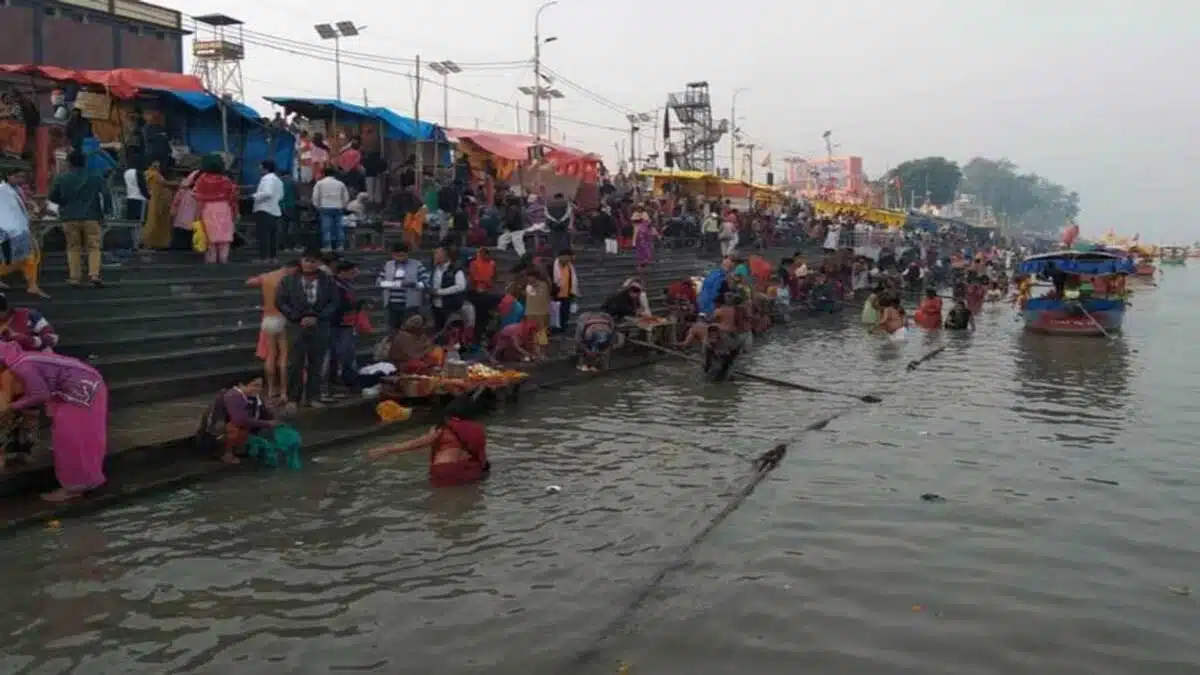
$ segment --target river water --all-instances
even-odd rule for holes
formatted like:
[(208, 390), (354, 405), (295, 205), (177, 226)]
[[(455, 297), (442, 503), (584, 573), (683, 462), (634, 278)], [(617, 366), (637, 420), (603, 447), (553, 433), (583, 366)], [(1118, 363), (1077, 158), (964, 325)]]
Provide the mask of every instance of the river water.
[[(5, 540), (0, 556), (6, 590), (0, 597), (0, 674), (488, 673), (493, 674), (614, 673), (625, 662), (631, 675), (756, 673), (953, 674), (1196, 674), (1200, 668), (1200, 462), (1194, 343), (1200, 320), (1183, 310), (1200, 302), (1200, 268), (1168, 269), (1161, 287), (1136, 295), (1125, 335), (1110, 341), (1023, 336), (1010, 309), (989, 310), (972, 336), (919, 337), (899, 346), (865, 335), (853, 316), (801, 322), (776, 332), (742, 365), (824, 387), (884, 396), (877, 406), (746, 382), (704, 385), (691, 365), (663, 364), (532, 399), (490, 423), (494, 475), (483, 486), (432, 492), (420, 456), (364, 463), (362, 446), (331, 451), (302, 471), (244, 476), (180, 491)], [(784, 463), (712, 534), (680, 555), (749, 479), (752, 458), (781, 440), (791, 444)], [(949, 348), (909, 375), (905, 363), (941, 343)], [(844, 410), (823, 430), (803, 433), (803, 426)]]

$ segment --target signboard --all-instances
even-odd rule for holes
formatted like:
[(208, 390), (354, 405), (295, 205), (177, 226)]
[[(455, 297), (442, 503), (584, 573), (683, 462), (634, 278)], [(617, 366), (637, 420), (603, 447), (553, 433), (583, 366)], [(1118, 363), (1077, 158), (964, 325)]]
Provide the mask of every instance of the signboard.
[(74, 107), (80, 110), (84, 118), (91, 120), (109, 120), (111, 116), (111, 109), (112, 103), (110, 97), (104, 93), (82, 91), (77, 94), (74, 103)]

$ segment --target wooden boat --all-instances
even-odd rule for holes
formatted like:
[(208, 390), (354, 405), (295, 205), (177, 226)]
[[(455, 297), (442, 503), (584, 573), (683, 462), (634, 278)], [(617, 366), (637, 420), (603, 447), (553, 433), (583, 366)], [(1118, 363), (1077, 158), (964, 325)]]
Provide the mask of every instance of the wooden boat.
[[(1020, 309), (1027, 331), (1055, 335), (1086, 336), (1107, 336), (1122, 329), (1127, 304), (1121, 278), (1137, 273), (1137, 266), (1128, 258), (1102, 251), (1081, 252), (1066, 251), (1039, 255), (1027, 259), (1018, 266), (1018, 273), (1035, 276), (1046, 276), (1055, 271), (1066, 273), (1069, 278), (1062, 297), (1052, 294), (1028, 299)], [(1097, 290), (1092, 293), (1083, 292), (1079, 283), (1081, 277), (1089, 277)]]
[(1180, 247), (1172, 246), (1170, 247), (1162, 247), (1160, 262), (1164, 265), (1171, 265), (1175, 266), (1182, 265), (1186, 265), (1189, 252), (1188, 247)]

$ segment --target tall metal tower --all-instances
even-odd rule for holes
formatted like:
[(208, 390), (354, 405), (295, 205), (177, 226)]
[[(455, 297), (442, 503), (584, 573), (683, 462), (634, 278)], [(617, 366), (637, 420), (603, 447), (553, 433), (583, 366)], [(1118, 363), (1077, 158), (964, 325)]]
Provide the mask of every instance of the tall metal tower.
[(241, 64), (245, 57), (243, 22), (223, 14), (209, 14), (194, 17), (194, 37), (192, 45), (193, 67), (192, 72), (202, 80), (206, 89), (219, 96), (227, 96), (237, 101), (244, 101), (244, 83)]
[(679, 125), (668, 130), (670, 138), (667, 143), (674, 164), (679, 169), (693, 171), (715, 172), (715, 146), (729, 129), (730, 120), (722, 119), (714, 124), (708, 81), (687, 83), (685, 91), (668, 95), (667, 106), (669, 111), (673, 111)]

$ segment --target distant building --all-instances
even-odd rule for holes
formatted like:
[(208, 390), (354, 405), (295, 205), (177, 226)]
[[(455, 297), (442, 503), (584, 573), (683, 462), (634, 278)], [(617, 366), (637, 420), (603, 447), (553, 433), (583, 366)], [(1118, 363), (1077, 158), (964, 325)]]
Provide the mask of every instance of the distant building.
[(826, 158), (806, 158), (794, 157), (786, 158), (787, 169), (785, 187), (790, 191), (805, 197), (819, 197), (841, 202), (861, 202), (867, 195), (862, 157), (854, 156)]
[(78, 69), (107, 70), (122, 68), (149, 69), (170, 72), (183, 72), (183, 27), (181, 14), (177, 11), (133, 0), (0, 0), (0, 64), (24, 64), (47, 65)]

